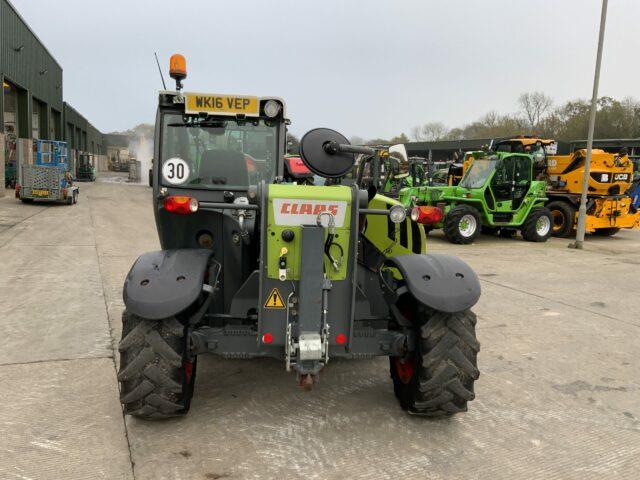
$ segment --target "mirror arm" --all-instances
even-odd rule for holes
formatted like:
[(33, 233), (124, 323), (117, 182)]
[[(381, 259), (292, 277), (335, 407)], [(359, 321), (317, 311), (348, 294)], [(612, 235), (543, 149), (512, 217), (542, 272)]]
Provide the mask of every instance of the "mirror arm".
[(369, 147), (348, 145), (349, 144), (340, 144), (334, 141), (329, 141), (324, 144), (323, 148), (327, 154), (333, 155), (337, 153), (351, 153), (373, 155), (377, 152), (375, 149)]

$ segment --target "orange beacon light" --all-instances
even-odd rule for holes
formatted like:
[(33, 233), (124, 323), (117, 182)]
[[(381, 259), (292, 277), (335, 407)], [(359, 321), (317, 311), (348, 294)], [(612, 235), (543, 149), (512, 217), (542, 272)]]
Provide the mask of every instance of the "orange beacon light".
[(176, 80), (176, 87), (179, 91), (182, 87), (181, 81), (187, 77), (186, 60), (184, 56), (180, 54), (173, 54), (170, 58), (170, 77)]

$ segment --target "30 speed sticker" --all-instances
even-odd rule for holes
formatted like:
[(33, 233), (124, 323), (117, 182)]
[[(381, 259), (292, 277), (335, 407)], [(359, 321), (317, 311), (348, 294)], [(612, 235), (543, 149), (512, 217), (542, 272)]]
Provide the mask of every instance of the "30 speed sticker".
[(183, 159), (175, 157), (176, 158), (171, 158), (164, 162), (162, 169), (162, 174), (165, 181), (171, 184), (177, 185), (185, 182), (189, 178), (190, 170), (188, 163)]

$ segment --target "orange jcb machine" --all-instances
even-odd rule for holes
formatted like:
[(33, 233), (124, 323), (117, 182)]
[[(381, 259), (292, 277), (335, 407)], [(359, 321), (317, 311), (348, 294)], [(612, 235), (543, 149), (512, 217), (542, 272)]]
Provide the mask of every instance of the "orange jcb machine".
[[(632, 200), (627, 193), (633, 181), (634, 165), (625, 151), (616, 154), (593, 148), (590, 165), (590, 176), (588, 182), (586, 228), (586, 232), (602, 235), (613, 235), (623, 228), (640, 228), (640, 214), (632, 205)], [(552, 155), (547, 157), (546, 172), (549, 202), (547, 206), (552, 212), (554, 223), (554, 235), (559, 236), (570, 236), (574, 230), (582, 189), (582, 182), (585, 167), (586, 149), (580, 149), (569, 155)]]

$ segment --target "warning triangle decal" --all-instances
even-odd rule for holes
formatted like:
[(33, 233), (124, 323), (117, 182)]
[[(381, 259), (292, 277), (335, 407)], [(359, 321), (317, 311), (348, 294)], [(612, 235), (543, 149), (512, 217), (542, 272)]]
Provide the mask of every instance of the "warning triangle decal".
[(274, 288), (269, 295), (264, 305), (264, 308), (269, 309), (284, 309), (285, 305), (281, 296), (277, 288)]

